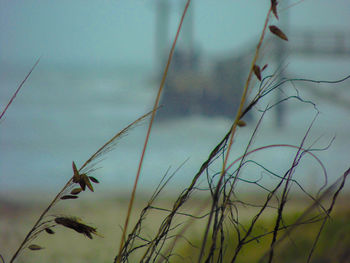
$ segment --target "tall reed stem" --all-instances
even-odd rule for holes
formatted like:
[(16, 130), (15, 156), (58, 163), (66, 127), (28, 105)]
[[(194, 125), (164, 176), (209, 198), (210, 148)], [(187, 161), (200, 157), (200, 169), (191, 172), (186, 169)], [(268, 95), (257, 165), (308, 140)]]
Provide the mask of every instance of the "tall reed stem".
[(151, 131), (154, 121), (156, 110), (158, 107), (160, 99), (168, 72), (175, 48), (182, 26), (184, 19), (191, 1), (192, 0), (187, 0), (177, 31), (168, 58), (167, 62), (158, 91), (154, 105), (153, 110), (148, 128), (144, 144), (141, 156), (138, 167), (136, 176), (129, 203), (128, 208), (126, 219), (124, 225), (123, 232), (121, 237), (119, 251), (117, 256), (114, 262), (121, 263), (121, 252), (123, 247), (130, 218), (135, 197), (137, 186), (141, 171), (145, 153), (148, 144)]

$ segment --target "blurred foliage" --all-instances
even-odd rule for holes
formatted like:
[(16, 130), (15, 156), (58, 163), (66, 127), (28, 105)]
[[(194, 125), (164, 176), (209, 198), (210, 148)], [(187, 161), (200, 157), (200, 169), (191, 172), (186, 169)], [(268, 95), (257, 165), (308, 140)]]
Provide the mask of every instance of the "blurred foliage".
[[(350, 209), (338, 212), (329, 219), (322, 232), (310, 262), (317, 263), (333, 262), (342, 263), (350, 262)], [(275, 258), (272, 262), (307, 262), (309, 254), (320, 228), (322, 221), (311, 224), (301, 225), (293, 229), (286, 239), (278, 245), (275, 251)], [(257, 239), (245, 245), (238, 257), (236, 262), (243, 263), (258, 262), (269, 249), (271, 241), (271, 234)], [(170, 262), (192, 262), (197, 260), (202, 234), (195, 234), (191, 233), (187, 243), (183, 242), (179, 244)], [(225, 239), (217, 242), (224, 242), (226, 249), (223, 258), (223, 262), (230, 262), (237, 245), (237, 240), (236, 233), (232, 227), (226, 225), (225, 233), (226, 231)], [(254, 237), (270, 231), (275, 222), (275, 217), (271, 216), (269, 219), (265, 219), (257, 224), (251, 236)], [(300, 213), (288, 214), (284, 219), (284, 225), (295, 222)], [(250, 225), (248, 219), (243, 225)], [(279, 237), (284, 234), (285, 230), (280, 232)], [(217, 252), (216, 258), (219, 256)]]

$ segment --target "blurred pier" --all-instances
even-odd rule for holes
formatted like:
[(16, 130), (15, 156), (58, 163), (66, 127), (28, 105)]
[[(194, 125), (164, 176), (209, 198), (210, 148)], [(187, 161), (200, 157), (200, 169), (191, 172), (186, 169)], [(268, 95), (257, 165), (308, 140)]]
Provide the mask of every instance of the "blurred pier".
[[(255, 52), (256, 42), (252, 40), (234, 54), (226, 54), (224, 58), (219, 58), (209, 62), (210, 67), (203, 67), (203, 55), (194, 47), (193, 32), (193, 13), (196, 7), (192, 6), (185, 21), (183, 31), (182, 41), (178, 45), (174, 54), (161, 102), (164, 106), (159, 113), (159, 119), (165, 119), (196, 114), (211, 116), (223, 116), (231, 118), (234, 116), (239, 104), (240, 98), (254, 52)], [(315, 31), (304, 29), (295, 29), (289, 30), (288, 21), (284, 21), (281, 28), (287, 33), (289, 41), (285, 42), (272, 35), (268, 37), (268, 54), (271, 54), (269, 63), (277, 67), (283, 66), (285, 58), (289, 56), (315, 56), (319, 57), (332, 56), (350, 57), (350, 32), (333, 30), (325, 31)], [(157, 9), (157, 50), (164, 51), (169, 44), (167, 33), (167, 29), (170, 6), (167, 1), (160, 0)], [(283, 116), (286, 112), (282, 104), (276, 107), (276, 126), (283, 126)], [(158, 59), (159, 65), (164, 65), (168, 54), (163, 53)], [(289, 72), (284, 72), (279, 77), (285, 77)], [(281, 94), (277, 94), (276, 100), (280, 99)]]
[(350, 31), (347, 32), (334, 30), (335, 31), (322, 31), (300, 30), (294, 30), (288, 34), (293, 43), (288, 46), (287, 52), (290, 54), (306, 55), (311, 56), (313, 55), (318, 56), (322, 55), (341, 56), (350, 56)]

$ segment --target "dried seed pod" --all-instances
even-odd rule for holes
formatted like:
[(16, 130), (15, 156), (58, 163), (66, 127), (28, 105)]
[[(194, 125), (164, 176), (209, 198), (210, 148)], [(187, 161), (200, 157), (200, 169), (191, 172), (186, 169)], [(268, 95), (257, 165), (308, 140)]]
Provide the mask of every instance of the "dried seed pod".
[(94, 190), (89, 178), (86, 174), (81, 174), (82, 178), (84, 181), (86, 185), (90, 190), (90, 191), (94, 192)]
[(242, 120), (239, 120), (237, 123), (237, 124), (239, 127), (243, 127), (246, 126), (246, 122)]
[(94, 183), (99, 183), (99, 182), (96, 178), (92, 176), (88, 176), (90, 180)]
[(64, 196), (63, 196), (59, 199), (63, 200), (72, 199), (76, 199), (79, 197), (76, 195), (66, 195)]
[(260, 82), (261, 80), (261, 71), (259, 66), (258, 65), (254, 65), (253, 68), (254, 73), (256, 77), (257, 77)]
[(79, 184), (82, 190), (85, 191), (86, 187), (86, 183), (82, 175), (80, 175), (80, 177)]
[(83, 190), (81, 188), (75, 188), (69, 193), (73, 195), (77, 195)]
[(269, 26), (270, 31), (277, 36), (282, 39), (286, 41), (288, 41), (288, 40), (287, 36), (276, 26), (273, 25)]
[(262, 67), (261, 72), (265, 70), (268, 66), (268, 64), (266, 64)]
[(54, 234), (55, 233), (52, 229), (48, 228), (45, 228), (45, 231), (49, 234)]
[(80, 175), (78, 170), (73, 160), (72, 164), (73, 172), (73, 181), (74, 183), (78, 183), (80, 180)]
[(277, 12), (277, 4), (278, 4), (277, 0), (271, 0), (271, 8), (274, 15), (275, 15), (276, 19), (279, 19)]
[(55, 220), (56, 223), (62, 225), (66, 227), (74, 230), (79, 233), (83, 234), (86, 236), (91, 239), (93, 238), (92, 234), (99, 235), (96, 230), (96, 228), (92, 227), (82, 223), (81, 222), (78, 218), (70, 217), (56, 217)]
[(28, 246), (29, 249), (35, 251), (35, 250), (39, 250), (44, 249), (44, 248), (40, 246), (35, 244), (32, 244)]

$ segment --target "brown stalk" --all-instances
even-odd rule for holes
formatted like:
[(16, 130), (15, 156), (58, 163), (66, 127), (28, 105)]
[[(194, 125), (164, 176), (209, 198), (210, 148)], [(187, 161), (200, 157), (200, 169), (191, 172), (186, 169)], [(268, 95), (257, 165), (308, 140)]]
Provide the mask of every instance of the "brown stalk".
[[(266, 17), (264, 26), (257, 46), (255, 52), (254, 58), (253, 58), (249, 72), (244, 88), (240, 103), (230, 134), (229, 139), (229, 143), (227, 149), (227, 153), (225, 157), (219, 181), (217, 185), (216, 190), (214, 197), (213, 203), (206, 228), (199, 256), (198, 261), (200, 263), (204, 253), (205, 246), (209, 231), (213, 215), (213, 213), (219, 193), (220, 188), (224, 177), (227, 164), (230, 153), (231, 147), (232, 149), (233, 140), (238, 123), (241, 118), (242, 113), (244, 105), (246, 101), (247, 94), (250, 84), (254, 70), (254, 66), (259, 56), (260, 51), (265, 35), (270, 15), (272, 11), (272, 7), (270, 7)], [(233, 183), (234, 185), (237, 179), (236, 177)]]
[(31, 74), (39, 62), (40, 60), (40, 58), (39, 58), (32, 67), (29, 72), (20, 84), (15, 92), (8, 103), (3, 111), (0, 116), (0, 120), (3, 117), (7, 110), (14, 100), (20, 90)]
[(124, 225), (123, 232), (121, 238), (119, 250), (118, 254), (114, 262), (121, 262), (121, 253), (123, 246), (127, 230), (132, 209), (135, 197), (136, 191), (137, 186), (140, 175), (146, 149), (148, 144), (149, 138), (153, 124), (155, 115), (155, 111), (158, 107), (161, 94), (163, 90), (165, 82), (173, 55), (174, 51), (178, 38), (180, 32), (182, 27), (183, 21), (189, 6), (191, 0), (187, 0), (177, 31), (168, 58), (167, 62), (158, 91), (156, 99), (154, 105), (153, 110), (147, 132), (139, 164), (130, 199), (126, 219)]

